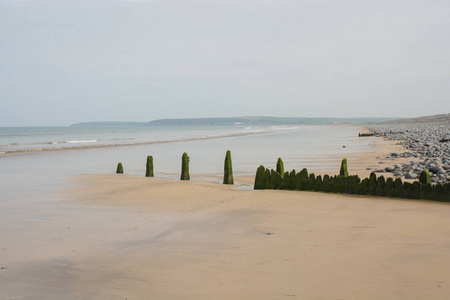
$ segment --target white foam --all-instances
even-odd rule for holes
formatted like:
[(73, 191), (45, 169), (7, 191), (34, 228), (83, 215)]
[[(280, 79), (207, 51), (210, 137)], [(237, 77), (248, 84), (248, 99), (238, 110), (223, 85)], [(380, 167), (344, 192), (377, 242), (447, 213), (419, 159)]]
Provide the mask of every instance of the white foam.
[(297, 126), (272, 126), (271, 128), (274, 130), (293, 130), (298, 129), (301, 127)]
[(77, 141), (65, 141), (65, 143), (91, 143), (98, 142), (98, 140), (81, 140)]

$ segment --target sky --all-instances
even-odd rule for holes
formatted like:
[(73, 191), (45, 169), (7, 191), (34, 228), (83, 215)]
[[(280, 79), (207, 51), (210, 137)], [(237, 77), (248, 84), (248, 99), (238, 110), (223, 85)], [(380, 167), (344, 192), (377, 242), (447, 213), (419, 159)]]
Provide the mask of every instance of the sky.
[(66, 126), (77, 122), (98, 121), (147, 121), (168, 118), (231, 117), (246, 116), (325, 117), (416, 117), (450, 112), (450, 0), (271, 0), (64, 0), (0, 0), (0, 126)]

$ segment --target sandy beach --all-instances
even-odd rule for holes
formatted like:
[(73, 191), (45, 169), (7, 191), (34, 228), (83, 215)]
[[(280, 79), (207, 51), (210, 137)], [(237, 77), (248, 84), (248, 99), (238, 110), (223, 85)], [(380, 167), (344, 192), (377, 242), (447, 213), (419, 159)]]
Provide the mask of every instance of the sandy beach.
[[(79, 177), (72, 191), (73, 200), (99, 214), (78, 221), (70, 220), (62, 223), (60, 236), (41, 255), (40, 263), (24, 264), (22, 270), (6, 289), (12, 295), (25, 292), (25, 299), (33, 299), (31, 283), (19, 283), (29, 276), (36, 276), (33, 285), (39, 285), (42, 298), (55, 299), (287, 299), (446, 299), (450, 291), (450, 245), (447, 238), (450, 234), (449, 204), (300, 192), (278, 191), (247, 191), (207, 182), (184, 182), (158, 178), (137, 178), (133, 176), (91, 175)], [(100, 211), (118, 208), (109, 214)], [(120, 212), (118, 218), (108, 218)]]
[[(2, 246), (1, 299), (447, 299), (450, 292), (450, 241), (450, 205), (444, 203), (291, 191), (255, 191), (248, 188), (254, 177), (235, 178), (242, 186), (227, 186), (212, 182), (193, 180), (184, 182), (165, 178), (148, 178), (131, 175), (93, 174), (73, 177), (70, 184), (52, 196), (62, 199), (49, 211), (36, 213), (14, 231), (3, 232), (3, 239), (9, 241)], [(370, 172), (364, 169), (378, 163), (378, 157), (400, 147), (380, 140), (371, 152), (349, 158), (349, 171), (364, 176)]]

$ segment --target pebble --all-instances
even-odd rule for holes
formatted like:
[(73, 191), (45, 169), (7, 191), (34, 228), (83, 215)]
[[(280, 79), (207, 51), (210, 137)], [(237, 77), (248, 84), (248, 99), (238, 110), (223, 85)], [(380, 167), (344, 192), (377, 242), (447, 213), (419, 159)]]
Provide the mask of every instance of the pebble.
[[(383, 172), (389, 172), (398, 177), (403, 176), (408, 179), (416, 179), (424, 169), (429, 170), (433, 182), (445, 183), (450, 181), (450, 114), (445, 114), (415, 119), (407, 119), (387, 122), (367, 125), (367, 128), (376, 134), (375, 135), (386, 139), (399, 141), (398, 145), (402, 145), (405, 149), (403, 153), (394, 152), (386, 157), (392, 159), (403, 158), (416, 159), (402, 164), (397, 164), (384, 168)], [(377, 169), (375, 172), (381, 171)], [(378, 162), (382, 164), (385, 162)]]
[(417, 175), (413, 173), (409, 172), (408, 171), (405, 175), (405, 178), (408, 179), (416, 179), (417, 177)]
[(400, 171), (395, 171), (393, 172), (392, 172), (394, 176), (397, 176), (395, 177), (399, 176), (403, 176), (403, 173)]

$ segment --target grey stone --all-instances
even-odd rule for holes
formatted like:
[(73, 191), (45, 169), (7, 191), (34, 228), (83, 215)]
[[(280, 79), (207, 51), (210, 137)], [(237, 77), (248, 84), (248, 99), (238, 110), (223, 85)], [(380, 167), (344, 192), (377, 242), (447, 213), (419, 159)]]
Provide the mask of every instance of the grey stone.
[(408, 179), (416, 179), (417, 177), (417, 175), (413, 173), (409, 172), (408, 171), (405, 175), (405, 178)]
[(429, 167), (429, 171), (433, 173), (436, 173), (440, 171), (441, 169), (440, 167), (436, 166), (431, 166), (433, 167)]

